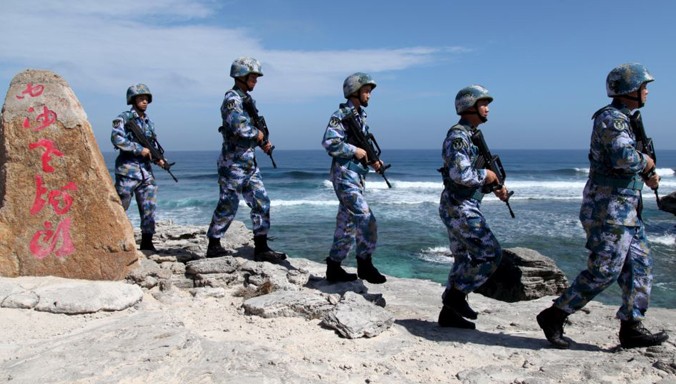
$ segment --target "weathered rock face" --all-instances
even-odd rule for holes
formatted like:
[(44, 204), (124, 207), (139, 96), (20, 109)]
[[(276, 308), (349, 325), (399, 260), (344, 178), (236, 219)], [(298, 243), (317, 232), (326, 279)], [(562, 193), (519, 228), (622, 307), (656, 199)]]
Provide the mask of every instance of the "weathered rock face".
[(558, 268), (553, 260), (531, 249), (517, 247), (503, 250), (503, 257), (497, 270), (476, 292), (497, 300), (512, 302), (537, 299), (544, 296), (559, 295), (567, 286), (567, 279), (564, 273)]
[(672, 192), (671, 194), (664, 196), (660, 198), (660, 209), (662, 210), (673, 214), (676, 215), (676, 192)]
[(71, 278), (102, 280), (123, 279), (137, 259), (133, 230), (119, 200), (82, 106), (65, 80), (50, 71), (26, 70), (12, 80), (3, 107), (0, 122), (0, 275), (9, 277), (50, 275)]

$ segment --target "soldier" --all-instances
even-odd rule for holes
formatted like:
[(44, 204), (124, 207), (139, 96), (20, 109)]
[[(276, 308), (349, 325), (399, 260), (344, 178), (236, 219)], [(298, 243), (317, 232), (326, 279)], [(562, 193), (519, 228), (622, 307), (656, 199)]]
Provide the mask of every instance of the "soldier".
[(152, 101), (152, 95), (145, 83), (129, 86), (126, 96), (127, 104), (132, 106), (130, 110), (122, 112), (113, 122), (111, 141), (115, 149), (120, 151), (115, 162), (115, 186), (125, 211), (129, 207), (132, 195), (135, 195), (141, 220), (140, 224), (142, 236), (140, 250), (156, 251), (152, 241), (155, 230), (155, 219), (157, 186), (151, 166), (151, 161), (157, 161), (160, 166), (164, 166), (164, 160), (152, 159), (150, 149), (143, 147), (136, 139), (132, 132), (126, 129), (125, 124), (132, 119), (143, 131), (151, 143), (155, 141), (155, 131), (154, 124), (147, 115), (146, 111), (148, 106)]
[[(366, 120), (367, 115), (364, 107), (368, 106), (372, 90), (376, 87), (376, 83), (368, 74), (357, 72), (347, 77), (343, 85), (343, 92), (347, 102), (340, 105), (331, 117), (323, 138), (323, 146), (333, 159), (330, 174), (334, 190), (339, 202), (333, 243), (327, 260), (326, 279), (331, 282), (343, 282), (356, 280), (357, 276), (374, 284), (383, 284), (387, 279), (372, 265), (372, 255), (376, 248), (377, 234), (376, 220), (364, 197), (365, 179), (368, 169), (359, 161), (366, 158), (366, 151), (350, 143), (350, 138), (342, 122), (346, 115), (353, 111), (362, 130), (367, 134), (369, 129)], [(346, 258), (356, 239), (357, 274), (347, 273), (341, 266), (341, 262)], [(376, 162), (371, 165), (377, 172), (383, 166), (383, 162)]]
[[(498, 182), (496, 174), (492, 170), (475, 168), (475, 164), (479, 153), (477, 146), (473, 144), (472, 137), (478, 126), (486, 122), (489, 111), (488, 105), (493, 99), (484, 87), (477, 85), (471, 85), (460, 90), (455, 99), (456, 113), (461, 116), (459, 122), (449, 129), (441, 151), (444, 166), (441, 170), (444, 187), (440, 201), (439, 214), (447, 229), (454, 260), (442, 298), (443, 304), (438, 320), (439, 326), (471, 329), (475, 329), (475, 324), (465, 319), (476, 319), (478, 314), (469, 306), (466, 299), (467, 295), (482, 285), (497, 269), (502, 255), (501, 247), (489, 227), (480, 209), (480, 204), (484, 194), (481, 190)], [(499, 199), (506, 201), (509, 197), (507, 187), (501, 186), (493, 192)]]
[(587, 237), (586, 247), (590, 252), (586, 270), (580, 273), (570, 287), (547, 308), (537, 316), (537, 322), (543, 330), (548, 341), (556, 347), (563, 349), (569, 348), (569, 341), (563, 338), (563, 325), (567, 317), (583, 307), (598, 294), (617, 281), (622, 290), (622, 305), (616, 313), (621, 322), (619, 334), (621, 346), (625, 348), (656, 346), (668, 339), (666, 332), (651, 334), (641, 323), (648, 308), (652, 281), (652, 258), (641, 215), (642, 201), (641, 191), (644, 183), (653, 189), (658, 187), (659, 178), (654, 172), (654, 160), (636, 149), (636, 138), (630, 124), (630, 111), (643, 107), (648, 95), (647, 84), (655, 79), (642, 64), (622, 64), (611, 70), (606, 81), (607, 95), (613, 99), (612, 103), (598, 110), (592, 117), (594, 121), (589, 152), (590, 174), (583, 193), (583, 200), (579, 216)]
[(220, 242), (235, 216), (239, 203), (239, 195), (243, 196), (251, 210), (255, 248), (254, 253), (254, 260), (276, 263), (286, 259), (286, 254), (270, 249), (267, 242), (270, 225), (270, 201), (264, 186), (261, 174), (256, 162), (255, 149), (259, 145), (264, 152), (269, 154), (273, 147), (269, 141), (265, 140), (263, 132), (253, 125), (252, 117), (246, 110), (244, 102), (256, 103), (250, 97), (249, 92), (253, 91), (259, 78), (263, 76), (260, 61), (249, 57), (239, 57), (231, 65), (230, 76), (235, 79), (233, 88), (226, 92), (221, 108), (222, 126), (219, 130), (223, 137), (222, 150), (217, 162), (218, 167), (220, 194), (207, 234), (208, 242), (206, 257), (220, 257), (228, 253), (222, 246)]

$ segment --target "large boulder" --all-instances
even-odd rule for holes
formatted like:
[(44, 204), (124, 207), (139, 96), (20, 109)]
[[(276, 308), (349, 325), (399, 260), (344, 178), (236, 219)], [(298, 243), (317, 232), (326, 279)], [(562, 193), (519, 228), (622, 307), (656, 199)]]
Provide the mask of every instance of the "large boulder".
[(661, 197), (659, 203), (659, 208), (662, 210), (673, 214), (676, 215), (676, 191), (668, 195)]
[(497, 270), (476, 292), (497, 300), (508, 302), (513, 302), (536, 299), (544, 296), (559, 295), (568, 285), (566, 276), (556, 265), (552, 259), (530, 249), (517, 247), (503, 250), (502, 260)]
[(4, 102), (0, 124), (0, 275), (9, 277), (44, 275), (97, 280), (112, 280), (123, 279), (138, 259), (132, 227), (121, 204), (83, 108), (67, 82), (53, 72), (27, 69), (12, 80)]

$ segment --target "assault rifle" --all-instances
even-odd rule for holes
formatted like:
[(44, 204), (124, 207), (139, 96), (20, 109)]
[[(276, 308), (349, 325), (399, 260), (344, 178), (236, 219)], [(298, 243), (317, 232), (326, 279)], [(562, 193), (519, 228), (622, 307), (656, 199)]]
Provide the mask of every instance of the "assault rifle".
[[(252, 119), (253, 124), (259, 131), (263, 132), (264, 137), (260, 145), (262, 148), (268, 144), (269, 140), (269, 130), (266, 123), (264, 117), (259, 115), (257, 110), (250, 95), (247, 94), (244, 98), (243, 105), (246, 111)], [(269, 151), (268, 154), (271, 160), (273, 167), (278, 168), (273, 158), (273, 154), (272, 153), (276, 146), (272, 146)]]
[[(482, 189), (482, 193), (488, 193), (502, 188), (506, 177), (506, 173), (502, 165), (500, 157), (496, 155), (492, 155), (486, 143), (482, 133), (478, 128), (471, 138), (474, 145), (478, 146), (479, 154), (475, 166), (478, 168), (484, 168), (493, 171), (497, 177), (498, 181), (489, 185), (485, 185)], [(511, 217), (516, 218), (509, 203), (509, 199), (514, 193), (514, 191), (510, 191), (505, 202), (509, 210)]]
[(164, 156), (164, 150), (153, 134), (152, 142), (147, 138), (142, 130), (133, 119), (131, 119), (125, 123), (125, 128), (131, 132), (139, 143), (145, 148), (149, 149), (153, 162), (159, 165), (160, 160), (164, 162), (164, 165), (160, 167), (168, 172), (174, 180), (175, 182), (179, 182), (173, 174), (170, 169), (176, 162), (169, 163), (167, 159)]
[[(344, 118), (342, 121), (343, 125), (347, 127), (349, 139), (350, 143), (366, 151), (367, 156), (359, 161), (366, 167), (375, 163), (381, 162), (380, 159), (381, 149), (372, 133), (364, 134), (359, 123), (358, 123), (353, 111), (350, 111)], [(392, 164), (382, 165), (377, 172), (381, 175), (389, 188), (393, 188), (385, 174), (385, 172)]]
[[(636, 138), (637, 146), (638, 151), (650, 157), (656, 164), (656, 156), (652, 139), (648, 137), (645, 131), (640, 110), (636, 110), (634, 114), (630, 118), (630, 124)], [(656, 173), (654, 165), (653, 168), (640, 175), (645, 180), (649, 179)], [(658, 192), (658, 188), (654, 188), (653, 190), (655, 194), (658, 208), (660, 208), (660, 200)]]

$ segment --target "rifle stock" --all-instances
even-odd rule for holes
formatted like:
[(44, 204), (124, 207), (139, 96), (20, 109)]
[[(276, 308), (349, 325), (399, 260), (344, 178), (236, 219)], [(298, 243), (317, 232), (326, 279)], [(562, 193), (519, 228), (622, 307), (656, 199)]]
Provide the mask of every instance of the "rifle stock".
[(368, 160), (368, 162), (364, 159), (361, 160), (362, 164), (366, 167), (375, 163), (381, 163), (382, 165), (376, 172), (382, 176), (385, 181), (388, 188), (392, 188), (392, 186), (385, 174), (386, 170), (391, 167), (391, 164), (383, 164), (380, 159), (381, 149), (372, 133), (364, 134), (354, 114), (354, 111), (351, 110), (343, 120), (344, 125), (348, 128), (349, 138), (352, 144), (366, 151)]
[[(259, 115), (257, 110), (250, 95), (247, 94), (244, 98), (243, 105), (245, 109), (252, 119), (253, 124), (259, 131), (263, 132), (264, 137), (262, 142), (260, 144), (261, 149), (269, 143), (269, 137), (270, 133), (264, 117)], [(276, 146), (272, 146), (267, 154), (270, 158), (274, 169), (278, 167), (273, 157), (273, 151)]]
[[(488, 193), (500, 189), (505, 185), (506, 173), (502, 164), (500, 157), (496, 155), (492, 155), (486, 143), (481, 130), (477, 129), (475, 133), (472, 136), (472, 142), (476, 145), (479, 150), (479, 155), (475, 164), (477, 168), (484, 168), (492, 171), (497, 175), (498, 182), (486, 186), (481, 192)], [(505, 202), (512, 218), (516, 218), (509, 202), (509, 198), (515, 193), (510, 191)]]
[[(164, 150), (156, 139), (153, 138), (154, 143), (151, 143), (140, 128), (133, 119), (131, 119), (125, 123), (125, 128), (132, 132), (132, 133), (136, 139), (143, 147), (148, 149), (154, 162), (163, 169), (168, 172), (175, 182), (178, 182), (178, 180), (171, 171), (170, 168), (176, 163), (174, 162), (170, 163), (164, 156)], [(164, 165), (160, 166), (158, 162), (163, 161)]]
[[(636, 147), (638, 151), (650, 157), (656, 163), (656, 155), (654, 147), (653, 140), (647, 136), (643, 123), (640, 110), (636, 110), (634, 114), (630, 118), (630, 125), (636, 138)], [(656, 164), (653, 168), (644, 173), (641, 174), (641, 177), (646, 180), (652, 177), (655, 174)], [(658, 192), (658, 188), (652, 188), (655, 194), (658, 208), (660, 208), (660, 200)]]

